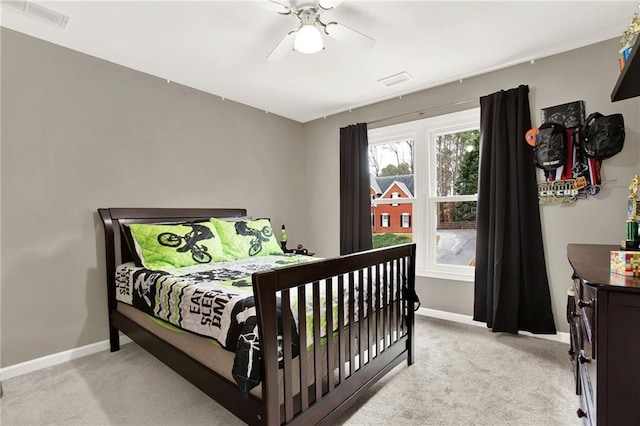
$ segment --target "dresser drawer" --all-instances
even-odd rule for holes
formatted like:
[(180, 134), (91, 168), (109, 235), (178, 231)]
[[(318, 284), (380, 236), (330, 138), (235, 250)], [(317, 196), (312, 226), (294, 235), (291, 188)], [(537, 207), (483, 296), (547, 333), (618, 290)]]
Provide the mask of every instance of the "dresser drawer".
[(581, 418), (584, 425), (596, 425), (596, 397), (595, 390), (597, 389), (595, 383), (590, 380), (596, 376), (592, 375), (588, 364), (578, 364), (579, 371), (581, 392), (580, 390), (580, 407), (577, 411), (577, 416)]
[(580, 298), (582, 290), (582, 283), (580, 279), (575, 274), (572, 276), (573, 282), (573, 293), (574, 297), (576, 300)]
[(582, 420), (584, 425), (596, 425), (597, 377), (597, 362), (593, 355), (595, 346), (588, 335), (587, 329), (588, 325), (586, 313), (583, 307), (575, 320), (575, 325), (577, 330), (576, 337), (576, 341), (575, 366), (577, 370), (578, 381), (580, 400), (580, 408), (576, 413)]
[(576, 356), (582, 363), (586, 363), (590, 361), (595, 358), (594, 350), (595, 346), (592, 342), (589, 336), (587, 329), (588, 324), (585, 320), (585, 316), (583, 312), (576, 324), (578, 331), (577, 333), (578, 337)]
[(578, 355), (580, 344), (578, 333), (578, 328), (577, 319), (572, 316), (572, 320), (569, 324), (570, 330), (570, 348), (568, 352), (570, 356), (572, 368), (574, 374), (575, 390), (576, 395), (580, 395), (580, 381), (579, 376)]
[[(576, 312), (581, 318), (586, 339), (591, 346), (595, 342), (596, 326), (596, 312), (597, 294), (596, 289), (590, 286), (586, 285), (576, 278), (574, 281), (574, 289), (576, 296)], [(590, 355), (594, 358), (596, 357), (595, 348)]]

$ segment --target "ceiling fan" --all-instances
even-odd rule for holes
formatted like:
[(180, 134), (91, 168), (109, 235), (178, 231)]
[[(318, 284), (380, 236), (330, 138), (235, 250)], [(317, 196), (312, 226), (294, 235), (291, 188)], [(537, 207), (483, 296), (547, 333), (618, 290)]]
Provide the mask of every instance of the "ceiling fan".
[(323, 37), (322, 33), (328, 36), (351, 45), (362, 50), (370, 49), (375, 43), (374, 39), (342, 24), (335, 22), (322, 22), (321, 15), (325, 12), (331, 10), (340, 4), (344, 0), (267, 0), (280, 15), (292, 15), (299, 19), (299, 26), (288, 32), (266, 59), (273, 62), (282, 59), (288, 52), (295, 51), (309, 54), (319, 52), (324, 48)]

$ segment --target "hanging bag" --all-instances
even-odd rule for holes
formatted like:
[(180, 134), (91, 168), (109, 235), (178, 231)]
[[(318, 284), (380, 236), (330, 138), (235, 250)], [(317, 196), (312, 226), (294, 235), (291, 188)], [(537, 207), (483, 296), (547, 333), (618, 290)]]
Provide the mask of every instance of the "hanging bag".
[(586, 154), (590, 157), (602, 160), (613, 156), (621, 151), (623, 147), (625, 136), (624, 123), (622, 114), (614, 114), (606, 116), (598, 112), (591, 114), (587, 117), (583, 131), (583, 148)]
[(534, 162), (537, 167), (546, 170), (554, 170), (559, 167), (564, 165), (565, 161), (567, 138), (567, 133), (565, 128), (562, 124), (549, 122), (541, 124), (537, 131), (535, 139), (534, 156)]

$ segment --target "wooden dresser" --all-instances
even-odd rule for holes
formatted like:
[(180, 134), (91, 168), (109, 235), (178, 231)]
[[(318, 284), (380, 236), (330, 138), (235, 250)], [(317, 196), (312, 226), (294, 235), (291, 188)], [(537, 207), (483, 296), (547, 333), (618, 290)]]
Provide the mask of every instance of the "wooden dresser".
[(576, 390), (580, 398), (580, 406), (576, 412), (586, 425), (640, 425), (640, 277), (627, 277), (610, 273), (610, 251), (620, 249), (614, 245), (568, 244), (567, 249), (568, 260), (573, 269), (574, 303), (569, 299), (568, 319), (570, 324), (571, 344), (570, 352), (576, 379)]

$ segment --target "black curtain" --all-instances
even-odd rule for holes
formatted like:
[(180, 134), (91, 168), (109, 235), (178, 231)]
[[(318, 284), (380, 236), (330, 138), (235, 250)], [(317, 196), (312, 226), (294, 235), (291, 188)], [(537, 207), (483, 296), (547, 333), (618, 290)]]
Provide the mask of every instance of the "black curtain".
[(372, 249), (371, 207), (370, 188), (370, 177), (368, 159), (367, 123), (359, 123), (340, 129), (340, 251), (342, 255)]
[(531, 127), (530, 109), (528, 99), (529, 87), (521, 84), (518, 88), (499, 92), (480, 98), (481, 113), (480, 134), (480, 165), (479, 170), (474, 315), (474, 320), (485, 322), (493, 331), (516, 333), (521, 330), (537, 333), (552, 334), (556, 332), (551, 307), (551, 302), (544, 255), (537, 191), (536, 177), (531, 147), (525, 142), (525, 134)]

